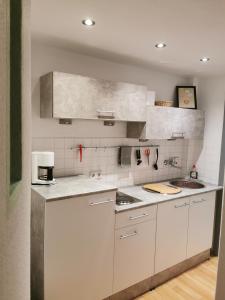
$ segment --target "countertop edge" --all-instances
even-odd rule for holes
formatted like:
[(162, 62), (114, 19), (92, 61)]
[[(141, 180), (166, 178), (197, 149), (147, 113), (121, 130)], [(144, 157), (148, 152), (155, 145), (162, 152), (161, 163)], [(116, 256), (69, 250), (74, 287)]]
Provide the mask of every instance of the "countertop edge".
[(31, 186), (32, 191), (36, 193), (46, 202), (50, 202), (62, 200), (70, 198), (86, 196), (94, 194), (106, 193), (107, 192), (116, 191), (119, 189), (117, 188), (107, 188), (99, 190), (86, 192), (84, 193), (78, 193), (66, 195), (65, 196), (53, 197), (47, 198), (49, 197), (45, 197), (35, 189), (34, 190)]
[(128, 211), (145, 207), (150, 206), (156, 205), (170, 201), (171, 201), (184, 198), (193, 196), (205, 193), (209, 193), (215, 191), (223, 190), (223, 187), (221, 186), (216, 186), (214, 187), (209, 187), (207, 191), (203, 191), (199, 190), (189, 195), (184, 195), (176, 194), (177, 196), (171, 195), (171, 198), (150, 203), (143, 201), (142, 203), (140, 202), (136, 205), (132, 207), (128, 207), (126, 208), (125, 206), (118, 208), (117, 206), (115, 209), (115, 213), (117, 214)]

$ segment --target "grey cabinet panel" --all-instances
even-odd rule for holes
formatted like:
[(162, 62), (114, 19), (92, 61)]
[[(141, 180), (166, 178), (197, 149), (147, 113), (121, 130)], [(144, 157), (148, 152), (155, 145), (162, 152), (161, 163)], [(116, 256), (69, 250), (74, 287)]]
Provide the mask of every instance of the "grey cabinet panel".
[(203, 138), (204, 132), (205, 123), (204, 112), (199, 110), (194, 110), (175, 108), (169, 108), (152, 106), (147, 108), (147, 116), (146, 125), (142, 133), (141, 138), (148, 139), (168, 139), (179, 136), (181, 132), (186, 139), (194, 138)]
[(199, 110), (182, 110), (182, 114), (184, 115), (181, 115), (182, 119), (182, 124), (183, 128), (182, 129), (186, 138), (203, 138), (204, 134), (205, 123), (205, 119), (204, 112)]
[(58, 72), (54, 72), (41, 78), (41, 103), (42, 101), (41, 117), (66, 118), (93, 119), (98, 119), (98, 111), (113, 111), (116, 120), (131, 121), (145, 121), (146, 115), (147, 87), (143, 86), (120, 82), (114, 82), (100, 79), (96, 79), (78, 75), (69, 74)]

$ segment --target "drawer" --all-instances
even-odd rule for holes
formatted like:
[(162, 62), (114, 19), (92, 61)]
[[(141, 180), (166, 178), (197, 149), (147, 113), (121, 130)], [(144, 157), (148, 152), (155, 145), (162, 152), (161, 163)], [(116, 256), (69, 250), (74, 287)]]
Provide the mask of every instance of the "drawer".
[(155, 219), (156, 217), (157, 205), (151, 205), (153, 206), (144, 207), (130, 210), (116, 214), (116, 229), (144, 222), (150, 220)]

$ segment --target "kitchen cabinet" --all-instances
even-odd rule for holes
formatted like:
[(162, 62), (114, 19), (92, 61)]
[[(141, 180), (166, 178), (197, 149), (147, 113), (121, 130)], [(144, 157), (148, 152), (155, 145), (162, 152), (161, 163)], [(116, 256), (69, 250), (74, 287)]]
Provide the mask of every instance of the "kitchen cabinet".
[(79, 299), (86, 300), (98, 300), (106, 298), (112, 294), (113, 270), (114, 234), (115, 216), (115, 192), (104, 193), (47, 202), (45, 214), (44, 270), (44, 288), (45, 300)]
[(156, 215), (157, 207), (156, 205), (150, 205), (152, 206), (138, 208), (131, 210), (126, 211), (121, 213), (118, 213), (116, 216), (116, 221), (115, 228), (117, 229), (128, 226), (144, 222), (149, 220), (156, 219)]
[(85, 119), (91, 119), (95, 120), (102, 117), (107, 119), (113, 116), (115, 120), (128, 121), (145, 121), (146, 115), (147, 87), (123, 82), (116, 82), (100, 79), (96, 79), (79, 75), (69, 74), (58, 72), (52, 72), (41, 77), (40, 81), (41, 89), (41, 117), (46, 118), (54, 118)]
[(188, 228), (188, 219), (189, 197), (162, 203), (158, 205), (157, 222), (156, 245), (155, 270), (156, 274), (183, 261), (186, 259), (187, 240)]
[(191, 257), (211, 248), (212, 244), (212, 240), (214, 224), (214, 219), (215, 197), (215, 192), (209, 192), (211, 193), (206, 193), (190, 197), (189, 221), (187, 253), (187, 257)]
[(138, 137), (144, 139), (167, 139), (183, 137), (187, 139), (198, 139), (203, 138), (204, 132), (205, 121), (204, 120), (204, 112), (199, 110), (186, 109), (170, 107), (166, 107), (148, 106), (147, 111), (146, 124), (142, 124), (128, 123), (127, 128), (127, 136), (133, 138)]
[[(116, 293), (129, 287), (143, 280), (148, 278), (154, 274), (154, 266), (155, 244), (156, 225), (155, 214), (152, 219), (145, 221), (145, 215), (150, 215), (149, 208), (145, 208), (145, 212), (143, 211), (135, 212), (135, 210), (118, 214), (117, 217), (121, 218), (122, 214), (126, 214), (125, 218), (122, 217), (123, 220), (129, 215), (137, 220), (143, 220), (133, 225), (120, 228), (115, 231), (115, 245), (114, 268), (114, 276), (113, 293)], [(156, 207), (154, 206), (150, 212), (156, 214)]]

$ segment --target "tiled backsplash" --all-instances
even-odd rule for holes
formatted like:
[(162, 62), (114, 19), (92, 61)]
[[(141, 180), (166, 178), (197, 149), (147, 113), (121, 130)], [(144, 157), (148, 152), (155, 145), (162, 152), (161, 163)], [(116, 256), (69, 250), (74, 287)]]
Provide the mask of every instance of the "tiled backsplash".
[[(54, 176), (56, 177), (80, 174), (90, 175), (90, 172), (94, 171), (101, 170), (103, 178), (106, 182), (110, 182), (119, 186), (123, 186), (151, 181), (155, 181), (179, 177), (187, 175), (187, 163), (192, 164), (194, 154), (190, 157), (188, 154), (188, 140), (177, 140), (173, 141), (161, 140), (152, 140), (147, 142), (141, 143), (136, 139), (116, 138), (72, 138), (33, 138), (32, 151), (54, 151), (55, 155), (55, 163)], [(118, 163), (118, 148), (95, 148), (83, 149), (83, 159), (80, 163), (79, 149), (70, 149), (78, 147), (79, 143), (85, 146), (100, 147), (130, 145), (130, 146), (155, 144), (159, 145), (159, 168), (157, 171), (153, 169), (153, 164), (156, 158), (155, 148), (150, 148), (150, 165), (144, 153), (145, 147), (140, 148), (142, 158), (142, 162), (138, 167), (136, 162), (135, 153), (136, 147), (132, 148), (132, 157), (131, 166), (127, 167), (121, 167)], [(182, 168), (175, 168), (164, 165), (164, 160), (172, 156), (179, 157), (178, 162)]]

